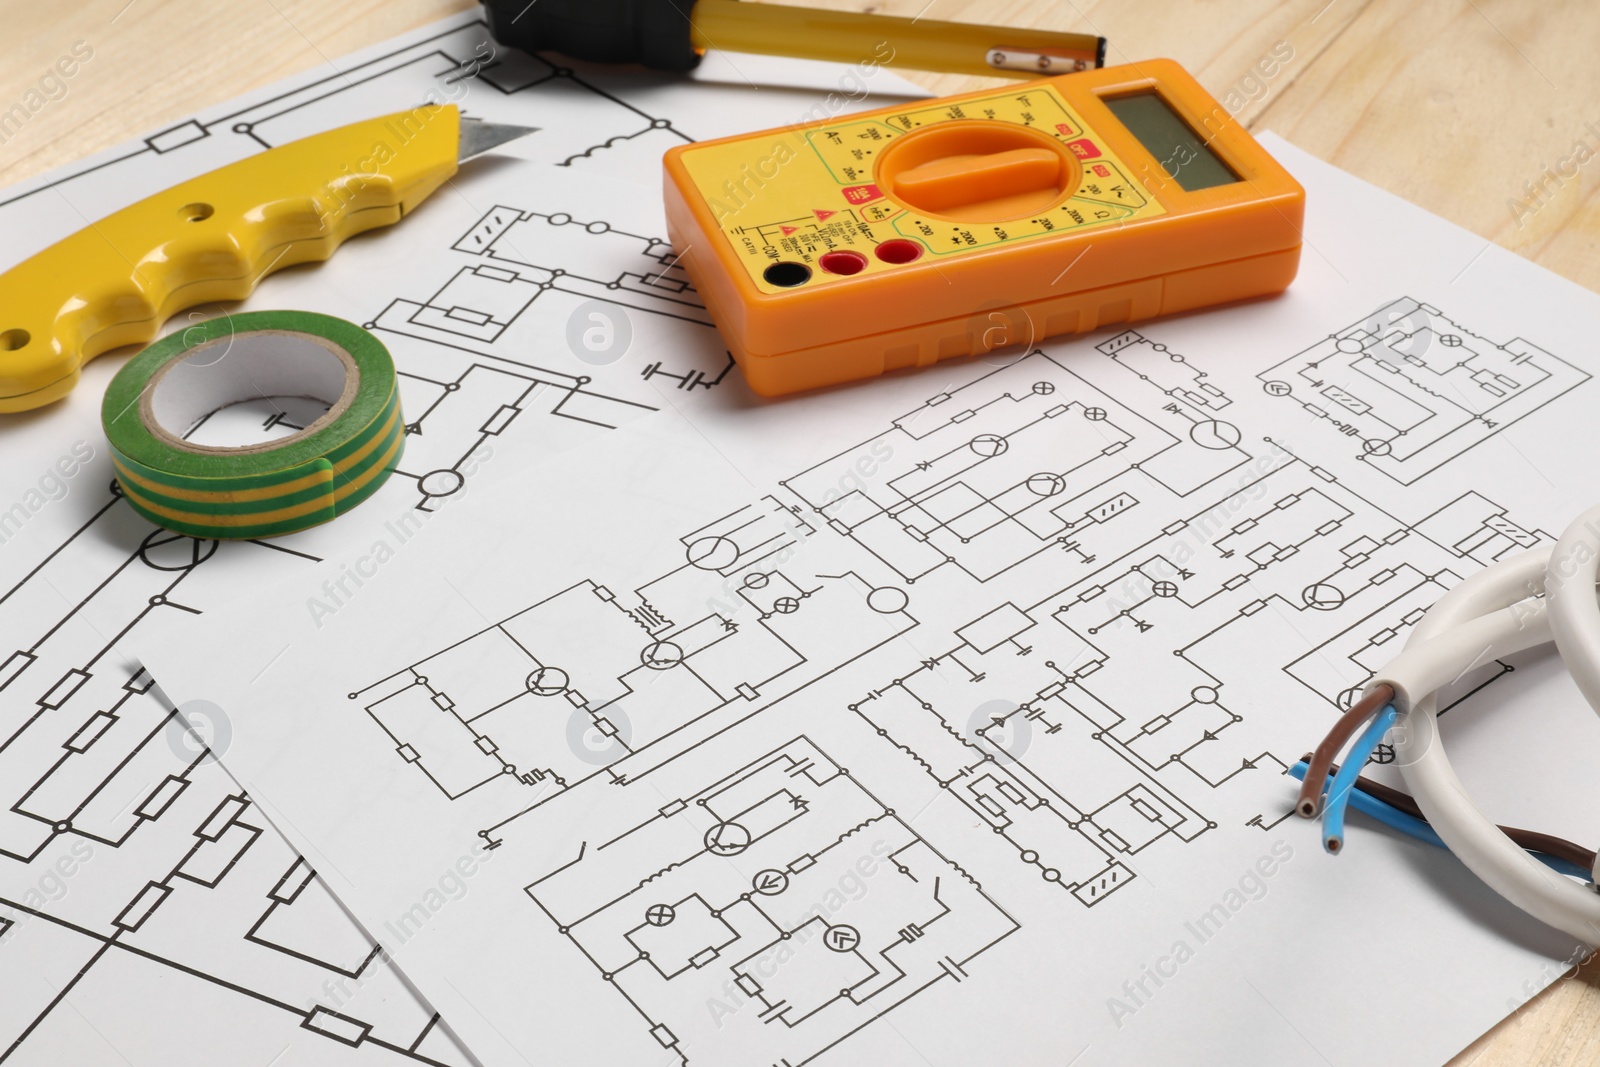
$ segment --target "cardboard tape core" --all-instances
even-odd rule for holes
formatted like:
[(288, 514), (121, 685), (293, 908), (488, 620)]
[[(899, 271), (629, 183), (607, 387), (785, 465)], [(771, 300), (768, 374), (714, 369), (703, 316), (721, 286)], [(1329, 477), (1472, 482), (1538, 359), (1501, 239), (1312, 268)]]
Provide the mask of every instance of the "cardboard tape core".
[[(328, 339), (303, 332), (269, 329), (223, 335), (193, 346), (185, 355), (162, 366), (144, 389), (140, 402), (140, 416), (147, 429), (172, 447), (192, 452), (258, 452), (277, 448), (310, 435), (335, 421), (352, 404), (360, 383), (360, 371), (350, 354)], [(184, 440), (199, 424), (218, 411), (236, 404), (275, 398), (305, 398), (327, 406), (328, 410), (304, 429), (288, 437), (237, 446), (203, 445)]]

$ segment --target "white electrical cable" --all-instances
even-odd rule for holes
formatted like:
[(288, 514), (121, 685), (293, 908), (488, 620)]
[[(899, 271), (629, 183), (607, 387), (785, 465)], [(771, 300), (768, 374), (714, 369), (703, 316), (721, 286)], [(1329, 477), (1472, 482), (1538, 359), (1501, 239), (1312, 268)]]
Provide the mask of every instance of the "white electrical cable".
[(1592, 707), (1600, 713), (1600, 612), (1595, 595), (1597, 575), (1600, 570), (1600, 505), (1596, 505), (1581, 515), (1565, 529), (1552, 552), (1546, 570), (1545, 587), (1550, 613), (1550, 625), (1565, 666)]
[(1506, 836), (1471, 800), (1449, 762), (1438, 731), (1436, 691), (1488, 661), (1554, 640), (1567, 668), (1592, 706), (1600, 713), (1600, 605), (1595, 590), (1600, 564), (1600, 505), (1575, 519), (1552, 549), (1536, 549), (1502, 561), (1469, 578), (1446, 593), (1415, 627), (1404, 650), (1368, 684), (1393, 686), (1399, 719), (1393, 732), (1396, 761), (1419, 807), (1445, 844), (1484, 882), (1520, 909), (1588, 944), (1600, 946), (1600, 896), (1590, 887), (1556, 873)]

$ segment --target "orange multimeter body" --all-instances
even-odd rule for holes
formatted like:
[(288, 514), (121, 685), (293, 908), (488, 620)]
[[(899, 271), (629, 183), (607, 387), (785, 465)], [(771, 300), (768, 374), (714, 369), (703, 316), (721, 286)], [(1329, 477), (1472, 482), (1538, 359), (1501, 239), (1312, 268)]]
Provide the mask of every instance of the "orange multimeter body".
[(1178, 63), (1160, 59), (894, 107), (670, 149), (665, 156), (668, 233), (727, 344), (758, 394), (780, 395), (1068, 333), (1282, 291), (1298, 271), (1305, 192)]

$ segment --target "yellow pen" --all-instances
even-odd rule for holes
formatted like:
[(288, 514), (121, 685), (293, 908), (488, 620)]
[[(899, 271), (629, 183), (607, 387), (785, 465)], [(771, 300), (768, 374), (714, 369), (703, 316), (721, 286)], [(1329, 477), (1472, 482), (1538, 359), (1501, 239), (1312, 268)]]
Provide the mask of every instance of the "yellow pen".
[(938, 72), (1013, 78), (1027, 78), (1065, 74), (1104, 66), (1106, 39), (1097, 35), (983, 25), (738, 0), (495, 0), (483, 0), (492, 35), (502, 43), (528, 51), (549, 50), (592, 62), (637, 63), (654, 69), (679, 72), (693, 69), (709, 49), (854, 63), (870, 61), (883, 65)]
[(77, 382), (83, 363), (113, 348), (151, 341), (172, 314), (203, 303), (244, 299), (264, 275), (287, 266), (327, 259), (344, 240), (358, 233), (397, 222), (458, 171), (459, 163), (533, 130), (527, 128), (462, 120), (455, 105), (427, 105), (342, 127), (273, 148), (178, 185), (102, 218), (0, 275), (0, 413), (30, 410), (66, 396)]
[(1012, 78), (1027, 78), (1075, 72), (1103, 65), (1105, 42), (1099, 36), (1014, 28), (996, 28), (922, 18), (909, 18), (735, 0), (696, 0), (690, 14), (690, 41), (700, 53), (711, 48), (736, 52), (768, 53), (851, 64), (873, 58), (887, 66), (945, 73)]

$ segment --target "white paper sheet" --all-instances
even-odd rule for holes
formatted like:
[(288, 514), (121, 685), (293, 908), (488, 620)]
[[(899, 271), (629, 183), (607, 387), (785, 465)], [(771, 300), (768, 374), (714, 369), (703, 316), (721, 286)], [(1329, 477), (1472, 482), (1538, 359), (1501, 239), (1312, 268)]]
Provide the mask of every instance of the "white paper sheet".
[[(1576, 947), (1501, 902), (1445, 854), (1356, 821), (1343, 856), (1323, 855), (1315, 826), (1287, 817), (1295, 782), (1283, 775), (1437, 596), (1460, 577), (1555, 530), (1592, 497), (1595, 296), (1269, 137), (1265, 143), (1308, 187), (1303, 273), (1285, 297), (1051, 343), (1025, 358), (992, 357), (773, 404), (711, 402), (639, 421), (582, 452), (514, 476), (520, 491), (473, 495), (409, 540), (386, 535), (285, 580), (276, 601), (140, 640), (138, 651), (175, 700), (211, 702), (234, 732), (226, 763), (486, 1063), (841, 1064), (1440, 1063), (1560, 974)], [(1600, 769), (1600, 726), (1549, 661), (1533, 655), (1465, 678), (1446, 728), (1466, 779), (1497, 818), (1593, 842), (1600, 817), (1569, 805)]]
[[(743, 388), (666, 245), (659, 195), (659, 153), (672, 143), (795, 121), (830, 90), (840, 111), (887, 102), (910, 87), (889, 74), (743, 57), (710, 60), (693, 80), (561, 65), (509, 53), (493, 55), (482, 23), (468, 15), (344, 59), (0, 195), (0, 260), (7, 266), (129, 202), (274, 144), (434, 98), (458, 102), (469, 116), (539, 127), (542, 132), (473, 163), (397, 228), (351, 241), (330, 264), (271, 275), (245, 304), (185, 311), (168, 328), (239, 309), (310, 308), (370, 324), (396, 356), (410, 434), (400, 472), (350, 520), (270, 543), (215, 544), (155, 531), (117, 499), (99, 421), (100, 398), (121, 357), (92, 363), (70, 399), (41, 412), (0, 419), (0, 882), (0, 1062), (24, 1064), (371, 1064), (467, 1061), (448, 1032), (255, 806), (179, 723), (122, 645), (162, 616), (267, 601), (277, 586), (369, 541), (386, 523), (419, 524), (514, 453), (539, 459), (643, 414)], [(613, 362), (566, 339), (598, 306), (632, 342)], [(230, 725), (218, 717), (201, 728), (218, 751), (229, 746)], [(239, 407), (258, 424), (272, 412)]]

